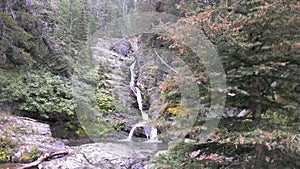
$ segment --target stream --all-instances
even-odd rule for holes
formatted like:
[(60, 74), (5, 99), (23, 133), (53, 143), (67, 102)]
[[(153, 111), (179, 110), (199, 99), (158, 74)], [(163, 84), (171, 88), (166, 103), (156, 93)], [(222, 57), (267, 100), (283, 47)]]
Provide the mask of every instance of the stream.
[[(68, 140), (64, 142), (51, 136), (50, 126), (48, 124), (38, 123), (32, 121), (24, 127), (29, 131), (33, 130), (34, 127), (37, 130), (43, 129), (43, 131), (35, 131), (30, 135), (25, 135), (22, 137), (30, 139), (28, 141), (34, 146), (38, 144), (43, 150), (43, 152), (54, 151), (57, 149), (69, 149), (73, 152), (61, 158), (57, 158), (42, 162), (39, 166), (39, 168), (47, 169), (64, 168), (72, 169), (84, 167), (91, 168), (142, 168), (147, 165), (150, 158), (154, 156), (157, 152), (167, 150), (169, 145), (161, 142), (158, 138), (158, 130), (154, 126), (150, 126), (146, 123), (151, 119), (146, 110), (143, 109), (143, 104), (146, 93), (143, 85), (138, 83), (137, 80), (138, 77), (135, 71), (137, 61), (136, 57), (131, 64), (127, 64), (126, 67), (130, 74), (130, 80), (124, 79), (128, 82), (122, 81), (123, 84), (130, 83), (127, 86), (128, 93), (132, 92), (134, 95), (134, 101), (136, 101), (141, 120), (139, 121), (130, 128), (127, 138), (117, 140), (109, 140), (93, 138), (88, 139)], [(117, 66), (121, 69), (120, 65), (125, 63), (121, 59), (117, 59), (114, 57), (102, 57), (103, 59), (107, 59), (107, 65), (116, 66), (115, 61), (121, 62)], [(17, 163), (7, 163), (5, 164), (0, 164), (0, 169), (13, 169), (21, 167), (25, 164)], [(144, 130), (144, 134), (146, 135), (146, 139), (141, 137), (134, 137), (137, 128), (140, 132)], [(25, 141), (23, 146), (27, 149), (31, 147)], [(44, 140), (57, 140), (46, 144)], [(118, 76), (111, 76), (117, 80), (119, 79)], [(98, 50), (97, 52), (98, 56), (102, 56)], [(121, 95), (125, 98), (130, 95)], [(124, 72), (125, 68), (119, 71)], [(36, 140), (31, 139), (35, 136)], [(57, 145), (63, 146), (59, 148)], [(103, 44), (103, 41), (98, 42)], [(106, 55), (112, 55), (111, 53)], [(125, 89), (121, 89), (123, 92)], [(22, 129), (24, 126), (20, 126)]]

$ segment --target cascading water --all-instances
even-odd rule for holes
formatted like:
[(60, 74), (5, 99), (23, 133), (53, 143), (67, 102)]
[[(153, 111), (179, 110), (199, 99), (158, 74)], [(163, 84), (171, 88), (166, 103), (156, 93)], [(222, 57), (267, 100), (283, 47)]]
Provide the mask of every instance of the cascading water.
[(131, 141), (132, 139), (133, 134), (135, 129), (138, 127), (144, 127), (144, 125), (145, 127), (144, 122), (140, 122), (142, 123), (138, 123), (134, 125), (129, 134), (126, 140), (127, 141)]
[(130, 77), (131, 75), (130, 83), (130, 87), (134, 87), (135, 85), (135, 78), (134, 69), (136, 62), (136, 60), (131, 64), (130, 69)]
[(136, 60), (131, 64), (130, 69), (131, 76), (130, 83), (130, 88), (136, 96), (139, 109), (141, 113), (143, 122), (139, 123), (136, 124), (131, 130), (126, 140), (126, 141), (130, 141), (132, 138), (134, 131), (137, 127), (144, 127), (145, 134), (147, 138), (148, 141), (153, 142), (157, 141), (157, 129), (154, 127), (145, 125), (145, 122), (149, 120), (149, 118), (148, 114), (143, 111), (143, 99), (141, 90), (136, 86), (135, 82), (135, 78), (134, 69), (136, 62)]
[(141, 113), (143, 121), (144, 120), (145, 121), (149, 120), (148, 114), (147, 114), (143, 111), (143, 107), (142, 103), (143, 99), (142, 98), (142, 94), (139, 88), (137, 86), (136, 88), (136, 95), (139, 109)]
[(131, 65), (130, 68), (131, 77), (130, 82), (130, 88), (133, 92), (135, 95), (137, 99), (139, 109), (141, 113), (143, 121), (145, 121), (149, 120), (148, 114), (146, 114), (143, 110), (143, 105), (142, 101), (143, 103), (142, 93), (140, 89), (136, 86), (135, 82), (135, 78), (134, 69), (136, 63), (136, 59)]
[(148, 142), (155, 142), (159, 141), (157, 139), (157, 128), (150, 126), (144, 126), (144, 129)]

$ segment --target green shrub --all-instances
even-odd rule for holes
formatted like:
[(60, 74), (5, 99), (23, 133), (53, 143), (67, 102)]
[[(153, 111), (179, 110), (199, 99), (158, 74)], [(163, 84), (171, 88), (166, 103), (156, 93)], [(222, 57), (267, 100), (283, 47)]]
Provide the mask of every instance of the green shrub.
[(114, 120), (110, 122), (112, 128), (117, 131), (121, 131), (122, 126), (124, 123), (124, 121), (120, 120)]
[(29, 70), (31, 71), (6, 72), (2, 72), (0, 78), (0, 101), (12, 102), (16, 102), (20, 103), (19, 110), (34, 113), (33, 117), (45, 118), (49, 118), (49, 113), (64, 113), (68, 115), (72, 115), (74, 113), (74, 109), (72, 101), (72, 95), (71, 82), (65, 78), (51, 73), (50, 72)]
[(11, 139), (12, 133), (5, 131), (0, 131), (0, 136), (1, 134), (0, 141), (0, 163), (9, 161), (11, 160), (10, 157), (17, 147), (17, 142)]
[(106, 91), (102, 89), (98, 89), (100, 90), (97, 90), (96, 95), (97, 108), (99, 111), (99, 112), (111, 114), (115, 113), (117, 108), (116, 109), (117, 100), (111, 96), (111, 94), (104, 92)]

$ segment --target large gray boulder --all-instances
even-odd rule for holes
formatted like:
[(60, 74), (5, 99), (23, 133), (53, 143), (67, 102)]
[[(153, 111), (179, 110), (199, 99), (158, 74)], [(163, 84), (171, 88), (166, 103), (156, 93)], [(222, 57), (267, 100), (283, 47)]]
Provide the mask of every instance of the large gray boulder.
[(65, 169), (83, 169), (81, 168), (90, 169), (141, 169), (146, 166), (148, 159), (156, 153), (153, 145), (149, 144), (146, 147), (134, 145), (134, 143), (95, 143), (91, 144), (88, 144), (73, 148), (73, 153), (68, 156), (62, 158), (54, 159), (50, 161), (45, 161), (38, 166), (43, 169), (52, 169), (56, 168)]
[[(10, 154), (10, 160), (13, 162), (29, 162), (35, 160), (35, 158), (43, 154), (62, 150), (69, 149), (63, 142), (53, 138), (51, 133), (50, 126), (46, 124), (38, 122), (36, 120), (24, 117), (10, 116), (6, 115), (2, 113), (0, 119), (0, 134), (1, 140), (0, 144), (9, 144), (14, 145), (14, 151)], [(3, 146), (7, 148), (7, 145)]]
[(130, 52), (131, 50), (131, 43), (128, 41), (122, 41), (124, 42), (119, 42), (115, 44), (112, 48), (115, 52), (121, 55), (127, 56)]

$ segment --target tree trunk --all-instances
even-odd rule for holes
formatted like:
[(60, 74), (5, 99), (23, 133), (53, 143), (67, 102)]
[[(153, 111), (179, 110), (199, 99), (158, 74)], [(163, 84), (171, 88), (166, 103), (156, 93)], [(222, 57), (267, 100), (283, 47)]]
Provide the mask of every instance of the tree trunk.
[(265, 161), (265, 156), (264, 145), (262, 144), (257, 143), (255, 146), (255, 165), (254, 165), (255, 167), (253, 168), (258, 169), (263, 169), (263, 165)]
[[(256, 100), (252, 102), (251, 109), (253, 113), (253, 118), (254, 122), (258, 125), (260, 123), (261, 117), (262, 105), (258, 102), (260, 101)], [(257, 75), (254, 75), (252, 83), (252, 88), (253, 92), (252, 94), (255, 99), (259, 99), (261, 97), (260, 92), (260, 84), (259, 79)]]
[(252, 107), (253, 115), (253, 119), (256, 125), (259, 125), (261, 118), (261, 114), (262, 108), (261, 104), (257, 103), (254, 103)]
[[(260, 83), (259, 78), (257, 75), (253, 75), (252, 88), (253, 92), (253, 96), (256, 100), (253, 101), (251, 108), (253, 112), (253, 120), (256, 126), (259, 126), (261, 119), (262, 110), (262, 106), (259, 101), (258, 98), (259, 100), (261, 96), (260, 91)], [(255, 146), (255, 169), (261, 169), (263, 168), (263, 164), (265, 160), (265, 156), (264, 145), (262, 144), (257, 143)]]
[(120, 4), (122, 11), (122, 15), (125, 16), (126, 16), (127, 12), (127, 0), (121, 0)]
[(0, 20), (0, 40), (4, 39), (3, 38), (3, 26), (1, 18)]

